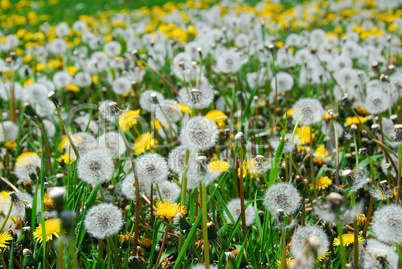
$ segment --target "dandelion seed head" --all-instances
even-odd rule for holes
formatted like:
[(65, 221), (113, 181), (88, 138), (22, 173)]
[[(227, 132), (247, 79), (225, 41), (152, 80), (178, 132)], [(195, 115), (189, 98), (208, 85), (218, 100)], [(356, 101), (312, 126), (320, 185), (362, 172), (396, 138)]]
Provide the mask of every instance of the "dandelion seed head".
[(288, 183), (276, 183), (269, 188), (265, 193), (264, 198), (264, 205), (273, 215), (278, 209), (282, 209), (286, 215), (290, 215), (296, 211), (300, 205), (300, 197), (299, 193), (295, 187)]
[(87, 232), (97, 239), (104, 239), (114, 235), (118, 233), (123, 225), (123, 220), (121, 210), (116, 206), (106, 203), (93, 206), (89, 209), (85, 218), (84, 222)]
[(233, 51), (225, 51), (218, 57), (217, 62), (217, 66), (220, 71), (224, 73), (235, 73), (239, 71), (242, 65), (242, 63), (241, 58), (239, 54)]
[(298, 100), (293, 106), (293, 117), (296, 122), (300, 121), (300, 126), (306, 126), (314, 124), (320, 122), (325, 111), (324, 110), (319, 100), (311, 98), (305, 98)]
[[(170, 152), (169, 155), (168, 162), (170, 169), (174, 172), (178, 174), (182, 173), (185, 167), (185, 163), (186, 147), (182, 145), (182, 146), (177, 147)], [(194, 163), (197, 157), (197, 153), (193, 150), (189, 150), (189, 164)]]
[(396, 243), (397, 244), (402, 244), (402, 207), (399, 205), (388, 205), (382, 207), (374, 212), (372, 224), (372, 230), (376, 236), (378, 240), (379, 240), (385, 243), (392, 244)]
[(377, 240), (373, 239), (368, 239), (364, 250), (363, 251), (361, 259), (363, 260), (362, 267), (365, 269), (373, 269), (394, 268), (398, 268), (398, 255), (391, 246), (384, 244)]
[(154, 98), (153, 100), (152, 94), (156, 94), (156, 98), (160, 104), (164, 99), (164, 98), (162, 94), (154, 90), (147, 90), (143, 92), (142, 93), (139, 102), (142, 109), (146, 111), (150, 112), (157, 107), (157, 104), (154, 103)]
[(385, 111), (389, 108), (390, 104), (390, 100), (388, 95), (385, 93), (381, 91), (376, 91), (374, 92), (369, 94), (366, 99), (365, 102), (365, 108), (368, 112), (373, 114), (380, 113)]
[(219, 130), (216, 124), (212, 121), (204, 117), (201, 116), (197, 116), (190, 119), (182, 129), (180, 135), (181, 140), (184, 146), (190, 149), (202, 150), (206, 150), (211, 148), (215, 146), (219, 134)]
[(116, 132), (107, 132), (98, 137), (98, 144), (99, 148), (104, 149), (105, 151), (113, 156), (120, 156), (124, 155), (126, 151), (126, 147), (124, 143), (124, 141), (120, 134)]
[[(240, 201), (239, 197), (228, 202), (227, 207), (235, 222), (240, 218), (241, 218), (241, 199)], [(255, 217), (255, 211), (254, 207), (250, 204), (245, 211), (246, 226), (250, 226), (254, 223)], [(224, 216), (227, 222), (231, 224), (231, 221), (227, 213), (225, 212), (224, 211)], [(249, 202), (245, 199), (244, 204), (246, 204)], [(239, 222), (242, 223), (242, 221)]]
[(306, 226), (302, 227), (299, 227), (293, 236), (291, 242), (291, 251), (294, 255), (298, 250), (304, 250), (305, 252), (306, 244), (306, 240), (313, 237), (317, 238), (319, 243), (318, 246), (317, 251), (317, 255), (320, 256), (324, 256), (327, 251), (328, 251), (330, 244), (328, 238), (328, 237), (322, 228), (318, 226)]
[(200, 109), (205, 108), (209, 106), (213, 100), (214, 96), (212, 88), (212, 85), (202, 83), (200, 87), (193, 90), (185, 88), (182, 88), (179, 92), (179, 98), (181, 102), (182, 103), (189, 107), (194, 107)]
[(15, 141), (18, 135), (18, 125), (11, 121), (3, 121), (0, 125), (0, 142), (2, 142), (11, 140)]
[(160, 105), (156, 106), (155, 111), (155, 118), (161, 123), (165, 125), (168, 125), (170, 121), (170, 123), (175, 123), (179, 121), (183, 116), (183, 114), (178, 103), (174, 100), (170, 100), (166, 99), (162, 101), (161, 100)]
[(79, 178), (89, 184), (94, 185), (106, 182), (112, 179), (113, 174), (114, 170), (114, 164), (111, 155), (100, 149), (96, 149), (80, 156), (77, 169)]
[(168, 167), (167, 163), (164, 158), (160, 155), (156, 153), (145, 153), (137, 158), (135, 164), (135, 172), (137, 177), (142, 179), (140, 181), (149, 181), (147, 182), (158, 184), (166, 180), (168, 176)]

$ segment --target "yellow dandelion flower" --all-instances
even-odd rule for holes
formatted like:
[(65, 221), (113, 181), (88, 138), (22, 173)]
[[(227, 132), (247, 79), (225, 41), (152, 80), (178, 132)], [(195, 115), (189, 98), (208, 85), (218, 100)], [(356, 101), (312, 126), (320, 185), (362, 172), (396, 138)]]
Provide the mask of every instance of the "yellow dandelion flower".
[(359, 227), (363, 227), (364, 226), (366, 221), (367, 221), (367, 219), (365, 215), (366, 214), (361, 213), (357, 215), (357, 219), (358, 225)]
[(7, 245), (11, 242), (7, 242), (13, 239), (12, 235), (11, 234), (10, 230), (6, 231), (4, 233), (0, 233), (0, 252), (1, 254), (1, 249), (7, 247)]
[(65, 87), (67, 91), (74, 92), (79, 92), (80, 90), (80, 88), (72, 83), (69, 84)]
[(4, 144), (6, 148), (10, 150), (15, 150), (13, 149), (17, 148), (17, 143), (13, 142), (15, 141), (10, 140), (10, 141), (5, 142), (5, 144)]
[(180, 108), (181, 112), (191, 114), (191, 108), (190, 108), (183, 104), (179, 103), (178, 104)]
[[(300, 144), (304, 145), (305, 144), (309, 144), (310, 142), (310, 132), (311, 130), (309, 126), (304, 126), (302, 127), (298, 127), (296, 130), (295, 135), (299, 138)], [(315, 139), (315, 134), (311, 134), (311, 137), (314, 142)]]
[(139, 108), (138, 110), (129, 110), (122, 115), (119, 119), (119, 124), (123, 132), (130, 129), (130, 128), (136, 124), (137, 124), (137, 119), (139, 116), (140, 112)]
[(313, 158), (314, 163), (321, 165), (324, 164), (325, 160), (328, 158), (329, 154), (327, 150), (325, 149), (325, 145), (321, 145), (317, 147), (314, 153), (314, 160)]
[(94, 76), (93, 74), (92, 79), (93, 84), (97, 84), (99, 80), (99, 77), (95, 75)]
[(152, 137), (154, 137), (154, 133), (144, 133), (136, 138), (134, 144), (134, 151), (136, 155), (138, 155), (146, 151), (146, 150), (150, 150), (155, 144), (159, 144), (157, 140)]
[(168, 202), (165, 198), (164, 201), (157, 201), (157, 207), (155, 212), (154, 212), (156, 216), (163, 217), (167, 218), (169, 221), (169, 223), (171, 223), (173, 218), (179, 213), (183, 214), (183, 215), (187, 213), (187, 210), (185, 206), (180, 206), (180, 204), (178, 203), (172, 204), (170, 199)]
[(361, 106), (357, 106), (355, 109), (358, 114), (365, 116), (370, 115), (370, 113), (365, 109)]
[(63, 151), (63, 150), (66, 146), (68, 142), (68, 138), (69, 137), (65, 136), (60, 140), (60, 142), (57, 147), (58, 151)]
[(49, 196), (47, 193), (45, 193), (44, 198), (44, 204), (46, 208), (53, 208), (55, 207), (54, 200), (50, 197)]
[(162, 126), (162, 125), (158, 120), (154, 120), (152, 123), (152, 125), (154, 129), (154, 130), (158, 131)]
[(118, 235), (119, 241), (122, 243), (127, 242), (133, 239), (133, 235), (131, 233), (127, 232), (126, 234), (122, 234)]
[[(343, 245), (345, 246), (349, 246), (349, 245), (354, 243), (354, 234), (343, 234), (342, 237)], [(333, 244), (335, 246), (339, 246), (340, 244), (340, 238), (338, 235), (338, 237), (334, 239)], [(364, 241), (364, 238), (360, 236), (358, 236), (358, 242), (360, 242)]]
[(223, 113), (222, 111), (215, 109), (214, 109), (210, 111), (204, 116), (207, 118), (216, 123), (220, 129), (224, 128), (225, 126), (225, 122), (228, 117), (228, 116)]
[[(324, 190), (329, 187), (332, 183), (332, 180), (330, 178), (322, 176), (315, 179), (315, 182), (317, 190)], [(310, 189), (313, 189), (313, 184), (310, 184)]]
[(348, 127), (349, 126), (353, 124), (360, 124), (360, 122), (363, 123), (367, 122), (368, 120), (367, 118), (359, 116), (359, 117), (354, 116), (352, 117), (347, 117), (345, 123)]
[(227, 162), (216, 159), (212, 159), (208, 164), (208, 167), (211, 173), (218, 171), (221, 172), (225, 172), (230, 168), (230, 164)]
[(145, 239), (139, 240), (139, 244), (143, 247), (148, 249), (152, 246), (153, 240), (148, 238), (143, 238)]
[(66, 72), (71, 75), (73, 76), (74, 75), (78, 72), (78, 69), (74, 66), (69, 66), (68, 68), (67, 66)]
[[(245, 161), (243, 167), (243, 176), (244, 176), (248, 174), (251, 180), (252, 179), (256, 179), (262, 177), (262, 173), (254, 173), (251, 168), (253, 168), (253, 165), (255, 165), (255, 162), (251, 161)], [(238, 168), (238, 175), (240, 175), (240, 168)]]
[(69, 157), (69, 153), (66, 153), (62, 155), (56, 160), (60, 163), (64, 162), (65, 164), (69, 164), (73, 162), (74, 160)]
[[(61, 224), (60, 220), (58, 219), (50, 219), (45, 221), (45, 237), (46, 242), (47, 242), (53, 239), (53, 235), (54, 236), (58, 238), (60, 234)], [(34, 239), (38, 242), (42, 242), (42, 224), (40, 224), (35, 230), (33, 234), (34, 235)]]

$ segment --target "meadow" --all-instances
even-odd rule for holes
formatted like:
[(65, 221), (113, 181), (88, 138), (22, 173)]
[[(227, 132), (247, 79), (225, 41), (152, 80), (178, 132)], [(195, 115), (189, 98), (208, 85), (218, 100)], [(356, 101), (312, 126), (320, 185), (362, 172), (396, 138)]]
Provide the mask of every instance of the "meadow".
[(161, 0), (139, 1), (50, 1), (0, 0), (0, 268), (171, 268), (175, 269), (258, 268), (304, 269), (313, 268), (369, 269), (402, 268), (402, 208), (401, 203), (402, 143), (402, 0), (239, 1), (193, 0), (169, 2)]

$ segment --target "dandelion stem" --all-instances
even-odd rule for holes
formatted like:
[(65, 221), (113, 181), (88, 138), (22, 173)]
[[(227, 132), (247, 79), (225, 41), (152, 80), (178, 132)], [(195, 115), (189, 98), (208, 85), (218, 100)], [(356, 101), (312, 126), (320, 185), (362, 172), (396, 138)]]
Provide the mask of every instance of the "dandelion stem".
[(99, 189), (101, 196), (102, 201), (104, 204), (105, 201), (103, 192), (101, 184), (99, 184)]
[(165, 232), (161, 247), (156, 261), (155, 266), (154, 268), (156, 269), (158, 266), (161, 259), (162, 254), (165, 247), (166, 242), (168, 233), (168, 227), (165, 227)]
[(99, 260), (103, 260), (103, 240), (101, 239), (98, 240), (98, 245), (99, 249), (98, 252), (98, 256)]
[(310, 161), (310, 175), (313, 185), (314, 195), (316, 199), (318, 198), (318, 194), (316, 186), (314, 171), (313, 155), (313, 151), (312, 134), (312, 128), (310, 127)]
[(334, 134), (335, 141), (336, 157), (336, 168), (335, 181), (335, 185), (338, 186), (339, 184), (339, 147), (338, 140), (337, 123), (336, 124), (335, 120), (333, 120)]
[(202, 215), (202, 233), (204, 249), (204, 257), (205, 265), (206, 269), (209, 269), (210, 265), (209, 249), (208, 232), (207, 224), (208, 220), (207, 215), (207, 207), (206, 190), (206, 186), (204, 182), (201, 182), (200, 186), (201, 191), (201, 195)]
[(121, 265), (117, 250), (114, 244), (112, 239), (109, 237), (108, 236), (107, 241), (108, 243), (110, 248), (112, 249), (114, 257), (115, 257), (115, 261), (117, 265), (117, 268), (122, 268)]
[(281, 229), (282, 244), (282, 248), (281, 265), (281, 269), (285, 269), (287, 268), (286, 259), (286, 233), (284, 228)]
[(61, 124), (64, 131), (65, 132), (71, 146), (78, 160), (79, 156), (79, 155), (76, 147), (65, 125), (61, 116), (61, 114), (58, 106), (56, 105), (55, 104), (57, 114), (59, 119), (59, 123)]
[(7, 216), (6, 216), (0, 229), (0, 232), (2, 232), (6, 224), (6, 223), (8, 220), (12, 210), (14, 202), (12, 198), (11, 200), (10, 207), (8, 211)]
[(358, 227), (357, 218), (355, 218), (354, 223), (354, 243), (355, 241), (353, 248), (354, 246), (354, 256), (353, 265), (353, 269), (358, 269), (359, 267), (359, 244), (358, 246), (359, 239), (358, 241), (359, 234)]
[[(247, 233), (246, 224), (245, 210), (244, 199), (244, 184), (243, 180), (244, 178), (243, 171), (243, 167), (241, 167), (240, 170), (240, 183), (239, 181), (240, 189), (241, 209), (242, 221), (242, 223), (243, 237), (245, 241)], [(244, 151), (243, 141), (239, 141), (240, 145), (240, 164), (243, 165)]]
[[(363, 232), (363, 237), (366, 238), (367, 231), (369, 223), (371, 218), (373, 207), (374, 199), (373, 195), (370, 195), (369, 207), (368, 209), (367, 216), (367, 220), (365, 223), (364, 229)], [(371, 170), (372, 183), (372, 187), (374, 190), (375, 182), (375, 172), (374, 167), (372, 161), (369, 156), (366, 156), (369, 161)]]
[[(345, 246), (343, 242), (342, 222), (341, 218), (338, 215), (337, 222), (337, 231), (340, 241), (340, 246), (339, 244), (341, 259), (342, 269), (346, 269), (346, 257)], [(355, 240), (355, 244), (358, 244), (358, 240), (357, 243)]]
[(402, 162), (402, 146), (401, 144), (398, 148), (398, 165), (399, 167), (397, 175), (397, 184), (396, 191), (397, 191), (395, 204), (399, 204), (399, 202), (401, 195), (401, 182)]

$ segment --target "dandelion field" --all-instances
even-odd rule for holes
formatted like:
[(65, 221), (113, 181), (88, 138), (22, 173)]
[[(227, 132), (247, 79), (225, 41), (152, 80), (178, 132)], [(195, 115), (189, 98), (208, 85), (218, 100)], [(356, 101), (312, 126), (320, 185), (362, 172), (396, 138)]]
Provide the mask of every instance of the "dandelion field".
[(402, 4), (401, 0), (287, 1), (240, 2), (207, 0), (130, 2), (26, 1), (0, 1), (0, 228), (0, 268), (297, 268), (402, 268), (402, 213), (401, 198), (402, 146), (402, 31)]

